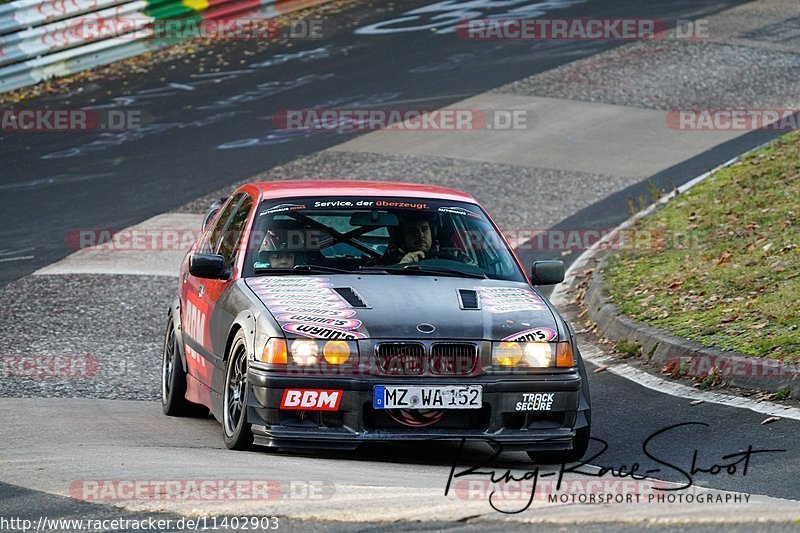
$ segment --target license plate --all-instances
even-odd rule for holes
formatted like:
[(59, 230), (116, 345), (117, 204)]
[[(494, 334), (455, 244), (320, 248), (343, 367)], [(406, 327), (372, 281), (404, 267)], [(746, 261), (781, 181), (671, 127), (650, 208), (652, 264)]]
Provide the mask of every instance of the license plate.
[(481, 385), (459, 386), (388, 386), (380, 385), (374, 387), (373, 405), (374, 409), (392, 409), (396, 408), (411, 409), (480, 409), (482, 405), (482, 389)]

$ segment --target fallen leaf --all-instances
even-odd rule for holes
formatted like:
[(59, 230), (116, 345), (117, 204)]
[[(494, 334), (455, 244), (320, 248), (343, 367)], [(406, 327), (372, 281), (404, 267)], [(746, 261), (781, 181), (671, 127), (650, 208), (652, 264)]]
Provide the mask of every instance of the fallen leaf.
[(608, 369), (608, 366), (601, 366), (594, 370), (594, 373), (597, 373), (602, 372)]
[(765, 425), (780, 420), (780, 417), (775, 416), (771, 416), (761, 422), (761, 425)]
[(765, 252), (769, 251), (769, 250), (773, 245), (773, 243), (768, 243), (762, 247), (762, 250)]
[(693, 406), (698, 405), (704, 403), (704, 401), (702, 400), (695, 400), (689, 403)]
[(726, 251), (718, 258), (717, 262), (718, 266), (720, 264), (728, 263), (729, 262), (732, 255), (730, 252)]

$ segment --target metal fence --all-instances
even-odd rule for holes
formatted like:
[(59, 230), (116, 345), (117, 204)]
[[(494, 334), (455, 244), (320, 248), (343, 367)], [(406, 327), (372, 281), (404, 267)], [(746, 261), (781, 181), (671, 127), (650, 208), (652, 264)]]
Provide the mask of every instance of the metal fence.
[(159, 21), (177, 21), (185, 25), (204, 20), (226, 20), (241, 17), (272, 18), (282, 14), (324, 3), (331, 0), (50, 0), (17, 0), (0, 6), (0, 93), (34, 84), (50, 78), (67, 75), (165, 47), (176, 42), (177, 37), (159, 34)]

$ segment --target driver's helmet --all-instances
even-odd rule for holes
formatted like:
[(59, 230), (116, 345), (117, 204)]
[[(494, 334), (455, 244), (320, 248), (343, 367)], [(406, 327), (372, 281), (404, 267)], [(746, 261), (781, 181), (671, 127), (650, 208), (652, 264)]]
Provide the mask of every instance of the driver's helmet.
[(261, 247), (261, 251), (271, 252), (276, 251), (284, 251), (288, 250), (288, 245), (287, 232), (269, 229), (266, 233), (264, 240)]
[(284, 252), (293, 253), (295, 264), (307, 263), (311, 259), (305, 247), (306, 243), (303, 231), (294, 226), (294, 228), (285, 227), (271, 228), (266, 230), (264, 238), (259, 249), (258, 260), (261, 263), (269, 263), (270, 259), (270, 254), (276, 252)]

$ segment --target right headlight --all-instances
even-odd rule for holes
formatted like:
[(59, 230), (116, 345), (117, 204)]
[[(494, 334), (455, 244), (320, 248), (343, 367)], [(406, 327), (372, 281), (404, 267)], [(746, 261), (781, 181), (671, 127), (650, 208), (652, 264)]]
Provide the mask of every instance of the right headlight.
[(492, 348), (492, 356), (493, 366), (504, 368), (531, 368), (572, 367), (576, 366), (571, 343), (567, 342), (512, 342), (504, 341), (493, 343)]

